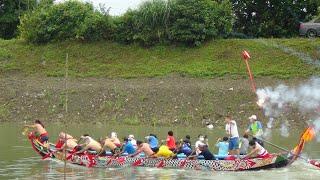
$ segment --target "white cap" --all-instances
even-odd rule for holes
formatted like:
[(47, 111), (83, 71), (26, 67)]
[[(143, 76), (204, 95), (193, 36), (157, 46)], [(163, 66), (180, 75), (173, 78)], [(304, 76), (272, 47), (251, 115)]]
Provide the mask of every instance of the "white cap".
[(134, 135), (130, 134), (128, 137), (128, 139), (134, 139)]
[(255, 115), (253, 115), (249, 117), (249, 120), (257, 120), (257, 116)]

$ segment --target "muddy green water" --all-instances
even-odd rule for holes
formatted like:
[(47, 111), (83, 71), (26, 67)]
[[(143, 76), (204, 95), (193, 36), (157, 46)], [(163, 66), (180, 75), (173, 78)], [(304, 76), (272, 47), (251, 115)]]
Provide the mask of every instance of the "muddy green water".
[[(311, 179), (320, 180), (320, 169), (317, 169), (302, 160), (298, 160), (289, 167), (278, 169), (249, 172), (217, 172), (203, 171), (181, 170), (168, 169), (146, 168), (101, 169), (80, 167), (73, 165), (67, 165), (67, 179), (224, 179), (228, 180), (239, 179), (251, 180), (258, 179)], [(21, 134), (22, 124), (12, 124), (6, 123), (0, 125), (0, 179), (62, 179), (64, 175), (63, 170), (63, 163), (52, 160), (42, 160), (32, 149), (26, 138)], [(67, 125), (57, 124), (47, 124), (47, 129), (50, 135), (51, 141), (55, 141), (59, 131), (64, 130), (77, 137), (84, 133), (88, 133), (96, 138), (110, 134), (111, 131), (117, 131), (119, 138), (130, 134), (134, 134), (138, 140), (150, 133), (156, 133), (161, 139), (165, 139), (167, 130), (173, 130), (177, 138), (181, 138), (188, 134), (192, 137), (193, 143), (198, 133), (207, 134), (209, 138), (209, 146), (211, 143), (211, 150), (216, 153), (217, 149), (212, 148), (214, 143), (218, 137), (222, 137), (224, 133), (222, 129), (215, 129), (211, 130), (204, 128), (182, 127), (142, 127), (120, 126), (101, 124), (97, 125), (87, 124), (71, 124)], [(279, 132), (276, 128), (272, 134), (272, 142), (286, 148), (292, 148), (297, 141), (300, 132), (290, 132), (290, 136), (287, 138), (279, 136)], [(320, 143), (313, 141), (305, 147), (304, 154), (316, 159), (320, 159)], [(268, 151), (277, 152), (277, 149), (267, 146)]]

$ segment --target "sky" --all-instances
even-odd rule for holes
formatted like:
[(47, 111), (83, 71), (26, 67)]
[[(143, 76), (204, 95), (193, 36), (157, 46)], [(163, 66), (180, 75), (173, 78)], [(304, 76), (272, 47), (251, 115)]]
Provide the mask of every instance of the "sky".
[[(120, 15), (124, 13), (128, 8), (132, 8), (133, 9), (137, 7), (141, 2), (146, 1), (144, 0), (83, 0), (81, 1), (86, 1), (91, 2), (93, 3), (95, 7), (99, 7), (99, 4), (105, 4), (106, 9), (108, 9), (108, 7), (111, 7), (110, 12), (111, 15)], [(63, 0), (56, 0), (56, 2), (61, 2), (65, 0)]]

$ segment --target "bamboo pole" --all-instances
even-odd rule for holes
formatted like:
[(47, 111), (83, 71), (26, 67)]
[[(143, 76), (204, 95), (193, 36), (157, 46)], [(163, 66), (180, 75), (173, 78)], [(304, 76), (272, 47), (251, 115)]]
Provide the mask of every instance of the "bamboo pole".
[[(68, 88), (68, 53), (66, 54), (65, 67), (65, 112), (66, 116), (64, 117), (68, 118)], [(65, 123), (65, 133), (64, 150), (64, 179), (66, 180), (66, 169), (67, 159), (66, 161), (67, 153), (67, 144), (66, 146), (67, 140), (67, 130), (66, 121)]]

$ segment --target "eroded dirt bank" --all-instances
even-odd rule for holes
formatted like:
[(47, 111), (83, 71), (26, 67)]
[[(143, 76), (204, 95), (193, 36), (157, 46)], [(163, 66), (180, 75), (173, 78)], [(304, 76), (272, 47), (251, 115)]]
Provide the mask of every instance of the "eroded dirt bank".
[[(257, 114), (262, 117), (262, 113), (255, 103), (255, 94), (250, 90), (250, 86), (247, 79), (236, 79), (229, 77), (210, 79), (186, 78), (174, 76), (157, 78), (121, 79), (93, 78), (70, 78), (68, 81), (68, 90), (66, 91), (64, 78), (34, 77), (25, 77), (17, 76), (5, 77), (1, 77), (0, 96), (0, 121), (10, 121), (29, 122), (36, 118), (51, 122), (58, 121), (87, 122), (89, 121), (94, 123), (103, 122), (120, 122), (128, 124), (171, 125), (173, 124), (202, 126), (203, 118), (211, 122), (216, 126), (221, 126), (224, 122), (224, 116), (229, 113), (237, 120), (242, 127), (248, 123), (247, 118), (252, 114)], [(257, 87), (273, 86), (283, 83), (294, 85), (304, 80), (302, 79), (279, 80), (271, 78), (257, 78)], [(288, 119), (292, 127), (295, 127), (304, 125), (304, 121), (302, 116), (298, 114), (292, 114)], [(67, 107), (68, 113), (65, 112), (66, 100), (66, 92), (68, 100)], [(265, 123), (268, 119), (262, 118)]]

